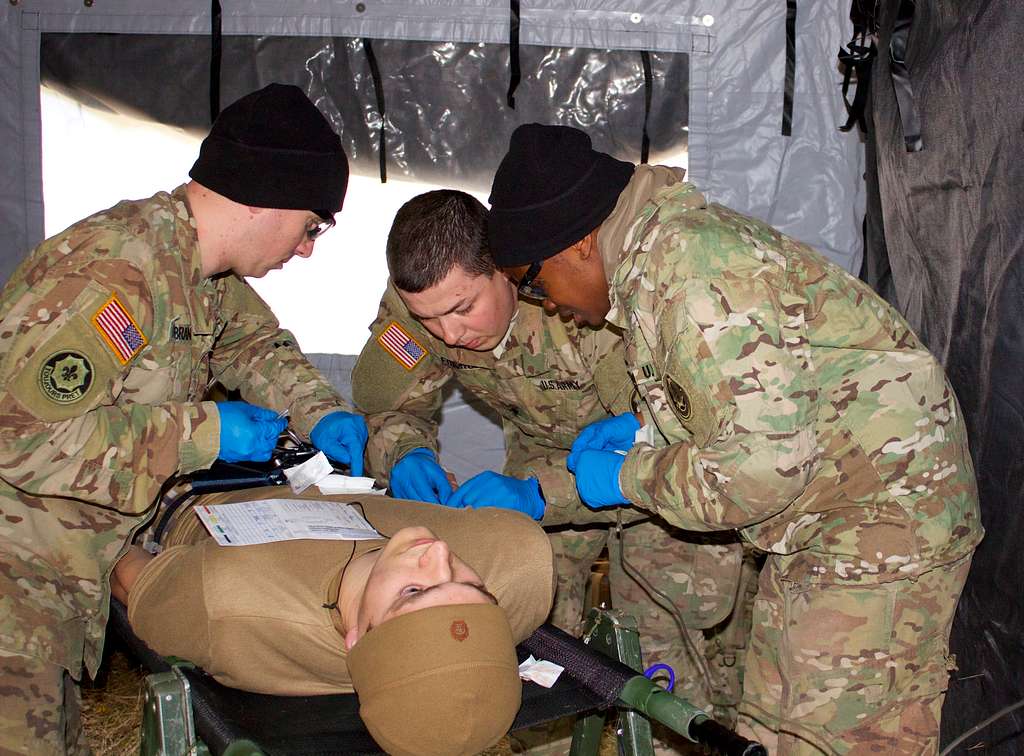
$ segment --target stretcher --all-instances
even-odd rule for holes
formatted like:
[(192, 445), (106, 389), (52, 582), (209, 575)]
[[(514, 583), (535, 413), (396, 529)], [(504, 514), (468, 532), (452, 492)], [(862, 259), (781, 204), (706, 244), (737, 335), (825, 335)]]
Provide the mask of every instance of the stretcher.
[[(375, 754), (382, 753), (359, 718), (356, 694), (284, 697), (252, 693), (226, 687), (185, 660), (160, 657), (132, 632), (124, 605), (113, 599), (108, 629), (149, 672), (144, 683), (141, 755), (176, 754), (231, 756), (308, 756), (332, 754)], [(582, 639), (577, 639), (552, 626), (544, 624), (516, 649), (521, 662), (530, 655), (559, 664), (566, 669), (551, 689), (524, 681), (522, 706), (512, 727), (513, 731), (577, 715), (570, 754), (577, 756), (597, 754), (607, 713), (617, 708), (619, 752), (628, 756), (653, 755), (650, 720), (657, 721), (712, 752), (734, 756), (759, 756), (767, 753), (761, 745), (742, 738), (684, 700), (658, 686), (643, 675), (639, 639), (632, 617), (597, 607), (590, 610)], [(213, 470), (192, 476), (182, 493), (169, 498), (153, 532), (158, 538), (176, 511), (195, 494), (284, 482), (278, 466), (217, 466)]]

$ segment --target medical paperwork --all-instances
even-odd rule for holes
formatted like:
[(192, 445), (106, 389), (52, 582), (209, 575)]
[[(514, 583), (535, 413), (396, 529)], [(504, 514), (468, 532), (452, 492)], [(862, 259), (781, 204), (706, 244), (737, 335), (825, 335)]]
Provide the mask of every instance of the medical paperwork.
[(229, 546), (251, 545), (298, 539), (331, 540), (362, 540), (380, 538), (380, 534), (367, 522), (356, 508), (340, 502), (284, 499), (267, 499), (265, 500), (196, 506), (195, 512), (218, 544)]

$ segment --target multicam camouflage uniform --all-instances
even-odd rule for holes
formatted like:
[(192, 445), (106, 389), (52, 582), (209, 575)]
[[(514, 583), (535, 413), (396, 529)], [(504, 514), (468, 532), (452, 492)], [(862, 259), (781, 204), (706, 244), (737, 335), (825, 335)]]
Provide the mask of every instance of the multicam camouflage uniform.
[(246, 400), (290, 413), (297, 430), (306, 434), (322, 415), (345, 406), (250, 287), (232, 274), (203, 279), (193, 218), (183, 188), (145, 200), (125, 202), (82, 221), (38, 246), (4, 288), (0, 310), (0, 410), (3, 425), (0, 465), (0, 751), (58, 752), (85, 749), (71, 744), (81, 733), (63, 723), (77, 714), (61, 710), (66, 669), (77, 680), (84, 662), (92, 675), (100, 663), (109, 598), (108, 573), (133, 533), (146, 522), (163, 484), (173, 475), (209, 467), (219, 451), (219, 417), (212, 402), (201, 401), (213, 382), (240, 389)]
[[(485, 353), (449, 347), (429, 334), (410, 314), (390, 285), (353, 374), (353, 402), (366, 414), (370, 435), (366, 453), (369, 470), (382, 481), (399, 458), (416, 446), (437, 450), (437, 418), (446, 384), (453, 380), (501, 415), (506, 443), (505, 474), (521, 478), (535, 476), (540, 482), (547, 505), (543, 523), (552, 536), (559, 582), (551, 621), (570, 632), (578, 632), (589, 570), (605, 544), (609, 543), (612, 605), (637, 618), (646, 662), (668, 662), (677, 670), (677, 693), (706, 705), (706, 688), (698, 676), (670, 613), (660, 608), (622, 571), (609, 522), (615, 522), (616, 513), (591, 511), (582, 505), (564, 461), (577, 433), (589, 423), (629, 409), (634, 386), (624, 369), (620, 336), (608, 330), (579, 329), (545, 313), (536, 305), (520, 303), (507, 337), (495, 351)], [(722, 539), (720, 544), (700, 545), (695, 534), (685, 534), (646, 514), (625, 509), (623, 537), (625, 556), (649, 581), (674, 599), (699, 649), (705, 642), (700, 630), (716, 626), (730, 613), (736, 593), (741, 552), (735, 540)], [(408, 348), (396, 354), (406, 339)]]
[(688, 530), (738, 528), (743, 538), (769, 554), (757, 595), (740, 718), (741, 728), (765, 742), (771, 753), (926, 753), (936, 750), (940, 709), (947, 681), (949, 628), (973, 550), (982, 536), (973, 471), (960, 409), (943, 371), (899, 315), (865, 286), (809, 249), (760, 222), (710, 203), (690, 184), (662, 181), (657, 168), (640, 167), (597, 238), (610, 278), (612, 309), (607, 319), (625, 330), (627, 364), (645, 401), (644, 415), (653, 437), (629, 452), (619, 476), (628, 500)]

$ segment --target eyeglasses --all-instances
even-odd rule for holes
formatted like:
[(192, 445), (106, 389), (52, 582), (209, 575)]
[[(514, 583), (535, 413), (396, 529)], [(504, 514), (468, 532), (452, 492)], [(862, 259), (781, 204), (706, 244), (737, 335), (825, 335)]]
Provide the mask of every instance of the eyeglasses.
[(544, 263), (543, 259), (531, 263), (525, 274), (520, 280), (517, 287), (518, 294), (525, 298), (535, 300), (542, 300), (547, 299), (547, 293), (543, 283), (533, 281), (538, 275)]
[(306, 228), (306, 236), (309, 241), (314, 241), (335, 225), (335, 221), (333, 217), (325, 217), (321, 216), (322, 219), (314, 225), (310, 226)]

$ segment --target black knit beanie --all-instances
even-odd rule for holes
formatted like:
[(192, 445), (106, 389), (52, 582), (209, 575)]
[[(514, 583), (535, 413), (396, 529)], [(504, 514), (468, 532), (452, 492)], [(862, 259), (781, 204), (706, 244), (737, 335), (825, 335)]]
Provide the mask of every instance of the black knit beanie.
[(348, 163), (339, 138), (324, 116), (298, 86), (273, 83), (238, 100), (224, 109), (216, 119), (209, 134), (202, 143), (199, 156), (189, 173), (190, 177), (212, 190), (240, 204), (266, 208), (312, 210), (327, 218), (341, 209), (349, 174)]
[(489, 199), (491, 209), (488, 215), (488, 239), (491, 253), (498, 267), (515, 267), (553, 256), (584, 238), (608, 217), (633, 174), (635, 166), (594, 150), (589, 135), (572, 127), (527, 124), (518, 127), (512, 134), (508, 151), (495, 174)]

